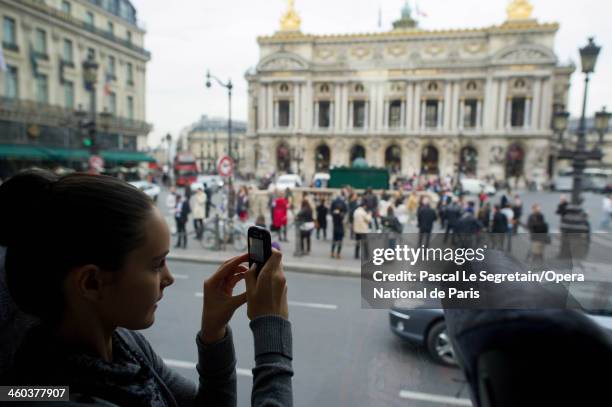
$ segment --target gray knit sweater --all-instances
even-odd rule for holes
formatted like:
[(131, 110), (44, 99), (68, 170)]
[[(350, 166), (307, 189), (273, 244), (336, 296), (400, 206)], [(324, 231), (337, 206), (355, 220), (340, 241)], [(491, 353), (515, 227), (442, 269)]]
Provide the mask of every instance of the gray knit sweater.
[[(214, 344), (204, 345), (197, 333), (198, 362), (199, 384), (194, 383), (167, 367), (142, 334), (122, 328), (117, 329), (113, 338), (113, 362), (107, 362), (76, 352), (50, 340), (44, 329), (33, 329), (26, 337), (16, 356), (14, 369), (9, 376), (14, 385), (70, 385), (70, 402), (61, 405), (96, 405), (111, 406), (140, 404), (151, 406), (236, 406), (236, 359), (231, 330), (228, 326), (226, 337)], [(253, 385), (251, 401), (253, 406), (292, 406), (292, 345), (291, 326), (289, 321), (277, 316), (262, 316), (251, 321), (250, 326), (254, 337), (256, 366), (253, 370)]]

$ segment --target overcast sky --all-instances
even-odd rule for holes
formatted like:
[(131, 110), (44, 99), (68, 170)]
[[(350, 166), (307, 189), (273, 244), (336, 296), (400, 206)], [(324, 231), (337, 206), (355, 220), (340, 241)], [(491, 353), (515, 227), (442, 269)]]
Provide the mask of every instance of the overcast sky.
[[(146, 28), (145, 47), (152, 52), (152, 58), (147, 67), (147, 121), (155, 125), (149, 141), (151, 146), (157, 146), (162, 136), (170, 132), (174, 137), (186, 126), (194, 122), (202, 115), (227, 117), (227, 95), (223, 88), (216, 86), (210, 90), (205, 88), (205, 74), (207, 69), (224, 80), (231, 78), (234, 83), (233, 117), (246, 121), (247, 89), (244, 74), (247, 69), (256, 65), (258, 60), (257, 35), (272, 35), (279, 28), (279, 18), (286, 9), (287, 0), (180, 0), (172, 2), (165, 0), (132, 0), (138, 12), (138, 18)], [(608, 0), (532, 0), (534, 15), (540, 22), (558, 22), (561, 26), (556, 39), (556, 51), (561, 63), (567, 63), (571, 58), (580, 67), (578, 48), (586, 44), (588, 36), (595, 36), (597, 43), (603, 47), (591, 83), (588, 109), (589, 114), (607, 104), (612, 111), (612, 2)], [(398, 17), (405, 0), (296, 0), (296, 7), (302, 19), (302, 32), (316, 34), (387, 31)], [(427, 29), (483, 27), (502, 23), (506, 17), (507, 0), (419, 0), (419, 8), (428, 15), (421, 18), (421, 27)], [(570, 95), (570, 110), (573, 116), (580, 115), (583, 87), (583, 74), (574, 73)], [(382, 28), (378, 27), (379, 7), (382, 11)]]

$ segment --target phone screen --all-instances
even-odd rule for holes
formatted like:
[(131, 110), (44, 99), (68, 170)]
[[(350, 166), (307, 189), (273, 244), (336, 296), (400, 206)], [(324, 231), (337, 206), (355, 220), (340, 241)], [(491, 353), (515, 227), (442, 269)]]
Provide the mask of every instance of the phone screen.
[(264, 261), (263, 244), (263, 240), (253, 237), (249, 237), (250, 256), (254, 262), (259, 263), (263, 263)]
[(249, 228), (248, 233), (249, 268), (253, 264), (257, 264), (257, 273), (258, 275), (264, 265), (271, 255), (271, 238), (270, 234), (266, 229), (254, 226)]

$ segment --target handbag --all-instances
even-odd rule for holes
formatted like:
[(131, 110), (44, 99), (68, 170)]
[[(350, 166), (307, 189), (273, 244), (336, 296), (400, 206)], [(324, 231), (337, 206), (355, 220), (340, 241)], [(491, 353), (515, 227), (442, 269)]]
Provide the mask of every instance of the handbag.
[(309, 221), (311, 222), (305, 222), (301, 225), (300, 226), (300, 230), (303, 231), (307, 232), (313, 230), (315, 227), (315, 225), (313, 221)]

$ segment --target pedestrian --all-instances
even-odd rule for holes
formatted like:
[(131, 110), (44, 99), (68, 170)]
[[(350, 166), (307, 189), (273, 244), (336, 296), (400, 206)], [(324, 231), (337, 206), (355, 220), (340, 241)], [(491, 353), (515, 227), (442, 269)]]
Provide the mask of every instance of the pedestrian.
[(340, 259), (344, 234), (344, 220), (345, 216), (348, 211), (348, 207), (343, 195), (342, 194), (333, 201), (331, 205), (332, 221), (333, 225), (332, 236), (331, 257), (334, 258)]
[(378, 217), (379, 217), (378, 208), (379, 201), (377, 195), (373, 191), (372, 187), (368, 187), (362, 199), (366, 204), (367, 211), (371, 214), (372, 219), (374, 222), (374, 230), (379, 230)]
[(409, 221), (412, 225), (416, 223), (416, 216), (418, 208), (418, 198), (417, 193), (413, 191), (410, 194), (406, 204), (408, 213)]
[(561, 194), (559, 199), (559, 203), (558, 205), (555, 213), (561, 217), (563, 217), (567, 211), (568, 204), (569, 204), (565, 195)]
[(397, 236), (401, 234), (403, 230), (403, 227), (399, 220), (395, 215), (393, 206), (389, 205), (387, 208), (386, 216), (381, 219), (382, 228), (384, 233), (388, 236), (388, 247), (392, 248), (396, 246)]
[(355, 239), (354, 228), (353, 229), (354, 220), (353, 216), (355, 211), (359, 206), (359, 200), (357, 195), (354, 191), (350, 191), (349, 193), (348, 212), (348, 216), (350, 233), (350, 237), (351, 239)]
[(455, 243), (454, 238), (455, 229), (456, 225), (462, 214), (462, 208), (459, 203), (459, 199), (453, 196), (451, 203), (447, 207), (445, 211), (446, 225), (446, 229), (443, 242), (445, 243), (448, 241), (448, 237), (452, 234), (452, 243)]
[[(111, 406), (195, 405), (234, 406), (237, 400), (236, 363), (232, 330), (228, 324), (236, 310), (246, 303), (255, 345), (252, 399), (253, 405), (292, 405), (291, 375), (292, 367), (291, 325), (288, 320), (286, 279), (282, 270), (281, 255), (276, 251), (259, 274), (271, 284), (259, 284), (254, 271), (240, 265), (248, 260), (247, 254), (226, 261), (203, 285), (204, 294), (200, 328), (193, 338), (197, 347), (197, 383), (189, 380), (168, 367), (141, 331), (155, 324), (157, 307), (169, 306), (166, 302), (158, 302), (175, 281), (166, 262), (171, 237), (163, 217), (151, 199), (140, 190), (112, 177), (76, 173), (61, 177), (41, 170), (20, 173), (3, 184), (0, 192), (0, 244), (7, 249), (6, 280), (11, 297), (18, 308), (40, 320), (25, 333), (3, 385), (19, 386), (54, 385), (69, 386), (72, 404), (90, 403)], [(244, 278), (247, 293), (232, 296), (235, 285)]]
[(311, 250), (311, 235), (314, 228), (313, 213), (310, 203), (307, 199), (303, 199), (300, 210), (297, 215), (296, 219), (299, 225), (300, 231), (300, 248), (302, 254), (309, 254)]
[(324, 197), (321, 197), (320, 201), (316, 208), (316, 216), (317, 220), (316, 225), (316, 237), (318, 241), (320, 236), (320, 231), (322, 231), (323, 240), (326, 240), (327, 221), (328, 209), (326, 205), (326, 201)]
[(212, 189), (207, 184), (203, 184), (204, 190), (205, 196), (206, 194), (205, 213), (205, 217), (207, 220), (210, 216), (210, 208), (215, 206), (212, 203)]
[(505, 240), (508, 230), (508, 220), (506, 216), (502, 213), (500, 205), (495, 205), (492, 219), (491, 232), (491, 241), (492, 249), (504, 250), (504, 246)]
[(369, 231), (369, 225), (372, 220), (372, 215), (367, 211), (368, 205), (363, 199), (359, 206), (355, 210), (353, 214), (353, 228), (356, 241), (354, 259), (360, 259), (360, 251), (361, 241), (363, 241), (364, 247), (364, 251), (367, 255), (367, 244), (366, 235)]
[(512, 222), (513, 228), (513, 233), (516, 235), (518, 232), (519, 227), (521, 223), (521, 219), (523, 211), (523, 205), (519, 195), (517, 193), (514, 198), (514, 202), (512, 206), (513, 214), (513, 218)]
[(530, 234), (530, 248), (527, 256), (527, 260), (531, 260), (540, 264), (544, 262), (544, 256), (545, 246), (549, 241), (550, 238), (548, 234), (549, 230), (548, 225), (545, 220), (544, 215), (542, 214), (540, 205), (536, 203), (532, 207), (532, 212), (528, 218), (527, 227)]
[(419, 231), (419, 246), (424, 245), (426, 249), (429, 247), (433, 226), (437, 218), (435, 210), (431, 206), (427, 198), (423, 200), (422, 205), (419, 209), (417, 215), (417, 224)]
[(204, 225), (203, 220), (205, 216), (205, 206), (207, 201), (206, 196), (202, 188), (198, 188), (196, 192), (192, 197), (190, 205), (191, 209), (192, 208), (194, 228), (197, 240), (201, 240), (203, 235)]
[(602, 201), (602, 217), (601, 226), (599, 226), (603, 229), (608, 229), (610, 225), (610, 221), (612, 217), (612, 196), (610, 195), (605, 195)]
[(478, 213), (477, 218), (481, 223), (483, 226), (484, 231), (488, 232), (490, 230), (491, 210), (491, 206), (490, 202), (485, 202), (483, 206), (479, 209)]
[(236, 209), (236, 213), (238, 216), (241, 222), (246, 222), (248, 218), (249, 200), (249, 196), (248, 192), (247, 187), (243, 185), (240, 187), (237, 199)]
[(287, 228), (288, 206), (288, 202), (284, 195), (280, 193), (278, 193), (274, 201), (273, 212), (273, 220), (272, 225), (274, 230), (278, 232), (279, 241), (287, 241)]
[(507, 251), (510, 252), (512, 251), (512, 242), (513, 228), (513, 224), (514, 212), (509, 202), (508, 202), (505, 207), (501, 209), (502, 214), (506, 217), (507, 221)]
[(166, 207), (168, 215), (166, 219), (167, 219), (167, 224), (170, 225), (172, 235), (176, 234), (176, 227), (173, 220), (176, 206), (177, 203), (176, 188), (173, 186), (170, 188), (166, 197)]
[(467, 201), (465, 210), (460, 219), (456, 222), (455, 232), (458, 236), (458, 240), (457, 244), (462, 247), (476, 247), (480, 239), (480, 234), (483, 229), (483, 224), (475, 217), (475, 203), (472, 201)]
[(482, 208), (485, 203), (488, 199), (488, 197), (484, 190), (485, 189), (481, 189), (479, 196), (479, 209)]
[(178, 238), (176, 243), (175, 248), (180, 248), (187, 249), (187, 235), (186, 226), (188, 219), (189, 213), (191, 212), (188, 200), (180, 194), (177, 194), (177, 204), (175, 210), (175, 220), (177, 228), (177, 232)]

